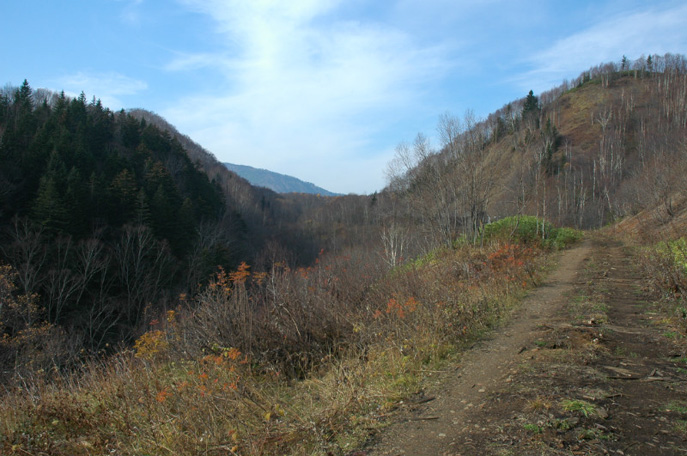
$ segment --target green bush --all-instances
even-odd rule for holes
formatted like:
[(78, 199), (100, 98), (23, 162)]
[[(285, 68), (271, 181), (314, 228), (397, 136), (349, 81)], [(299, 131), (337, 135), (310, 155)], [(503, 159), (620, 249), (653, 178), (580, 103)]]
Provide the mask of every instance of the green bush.
[(660, 242), (657, 246), (657, 250), (659, 254), (672, 260), (672, 262), (675, 268), (682, 271), (683, 273), (687, 273), (687, 238), (682, 237), (676, 240), (665, 242)]
[(484, 227), (484, 238), (486, 242), (495, 241), (502, 241), (517, 242), (525, 244), (535, 244), (542, 242), (542, 228), (545, 234), (544, 239), (546, 238), (546, 234), (553, 228), (548, 222), (542, 223), (541, 219), (531, 216), (518, 216), (516, 217), (507, 217), (489, 224)]
[(578, 230), (566, 227), (565, 227), (555, 229), (555, 236), (552, 240), (552, 247), (559, 249), (564, 249), (580, 240), (582, 237), (582, 232)]
[(562, 249), (567, 247), (582, 238), (582, 233), (578, 230), (570, 228), (556, 228), (551, 223), (533, 216), (514, 216), (512, 217), (507, 217), (489, 224), (484, 227), (484, 240), (487, 242), (499, 241), (506, 242), (515, 242), (523, 244), (539, 245), (546, 248)]

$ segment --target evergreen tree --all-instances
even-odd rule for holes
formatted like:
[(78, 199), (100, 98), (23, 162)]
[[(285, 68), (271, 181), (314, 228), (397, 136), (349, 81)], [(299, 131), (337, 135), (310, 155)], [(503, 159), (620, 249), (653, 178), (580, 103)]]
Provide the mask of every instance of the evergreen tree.
[(177, 214), (175, 228), (176, 228), (175, 239), (179, 251), (185, 254), (190, 250), (193, 244), (195, 236), (195, 228), (197, 225), (194, 212), (194, 206), (190, 198), (185, 198)]
[(5, 94), (0, 92), (0, 124), (4, 123), (8, 117), (9, 113), (8, 113), (10, 105), (10, 101), (9, 97)]
[(32, 94), (32, 90), (27, 80), (25, 79), (22, 85), (15, 93), (15, 105), (25, 113), (32, 111), (33, 106), (32, 103), (33, 99)]
[(33, 218), (45, 228), (47, 232), (54, 234), (62, 231), (67, 227), (68, 221), (68, 212), (62, 199), (59, 193), (54, 178), (45, 175), (41, 180), (36, 199), (33, 206), (32, 213)]
[(152, 216), (149, 203), (148, 202), (148, 198), (144, 189), (142, 187), (138, 193), (136, 200), (136, 207), (135, 224), (142, 226), (151, 226)]
[(108, 220), (116, 226), (120, 226), (131, 220), (135, 212), (138, 189), (134, 175), (126, 167), (113, 179), (109, 189), (110, 191), (110, 209), (108, 213)]
[(538, 97), (534, 95), (532, 90), (530, 90), (525, 100), (523, 107), (523, 115), (533, 112), (538, 112), (540, 108), (539, 107)]
[(68, 213), (68, 231), (73, 235), (79, 238), (86, 235), (89, 227), (88, 220), (89, 216), (86, 210), (88, 200), (86, 186), (80, 172), (76, 167), (72, 167), (67, 176), (66, 183), (66, 188), (63, 199)]
[(526, 122), (530, 122), (534, 123), (534, 128), (539, 128), (539, 120), (540, 108), (538, 98), (534, 94), (532, 90), (530, 90), (527, 96), (523, 105), (522, 113), (522, 117)]

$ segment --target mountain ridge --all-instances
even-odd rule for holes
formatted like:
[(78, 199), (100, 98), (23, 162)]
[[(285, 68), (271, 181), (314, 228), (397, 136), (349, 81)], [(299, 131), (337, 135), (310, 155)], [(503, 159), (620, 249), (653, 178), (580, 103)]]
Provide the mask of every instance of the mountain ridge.
[(248, 181), (255, 186), (264, 187), (279, 193), (297, 193), (318, 194), (322, 196), (338, 196), (339, 194), (329, 191), (312, 183), (304, 181), (295, 177), (261, 168), (256, 168), (251, 166), (222, 162), (226, 167)]

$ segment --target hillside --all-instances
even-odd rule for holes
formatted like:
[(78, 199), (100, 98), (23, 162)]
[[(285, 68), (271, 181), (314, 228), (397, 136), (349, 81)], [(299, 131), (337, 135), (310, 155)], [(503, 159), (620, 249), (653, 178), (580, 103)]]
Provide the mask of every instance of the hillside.
[(256, 168), (244, 165), (240, 165), (228, 163), (222, 163), (229, 169), (250, 182), (253, 186), (264, 187), (279, 193), (297, 193), (318, 194), (324, 196), (336, 196), (336, 194), (319, 187), (311, 183), (303, 181), (294, 177), (274, 172), (264, 169)]
[[(312, 232), (298, 227), (299, 203), (253, 186), (224, 167), (214, 157), (155, 114), (139, 111), (113, 113), (94, 98), (89, 103), (83, 94), (75, 99), (41, 89), (35, 90), (26, 81), (20, 88), (5, 88), (0, 95), (0, 264), (11, 267), (5, 278), (13, 277), (11, 288), (36, 298), (30, 314), (10, 323), (7, 306), (0, 306), (0, 324), (3, 335), (18, 335), (46, 324), (53, 341), (31, 340), (26, 342), (41, 347), (47, 342), (57, 347), (54, 354), (42, 362), (65, 366), (79, 361), (81, 354), (92, 354), (123, 343), (129, 344), (142, 332), (149, 315), (161, 312), (176, 295), (197, 292), (219, 267), (232, 271), (243, 261), (267, 266), (275, 255), (294, 264), (311, 263), (322, 247), (313, 239)], [(0, 357), (3, 373), (6, 366), (24, 367), (21, 352), (29, 347), (19, 344)], [(46, 367), (27, 359), (37, 369)]]
[(476, 119), (469, 113), (462, 118), (449, 115), (442, 116), (437, 127), (441, 140), (438, 150), (430, 149), (427, 137), (420, 133), (412, 144), (400, 144), (390, 170), (390, 189), (407, 199), (409, 211), (403, 215), (406, 223), (416, 224), (437, 242), (449, 242), (463, 234), (478, 236), (480, 226), (492, 219), (514, 214), (529, 214), (543, 217), (557, 224), (586, 228), (599, 227), (648, 207), (663, 207), (665, 214), (674, 213), (673, 203), (676, 191), (684, 186), (687, 163), (679, 145), (687, 130), (687, 110), (685, 101), (686, 65), (684, 57), (668, 54), (626, 63), (626, 70), (619, 64), (604, 64), (586, 71), (578, 78), (537, 96), (531, 93), (525, 98), (511, 102), (484, 120)]

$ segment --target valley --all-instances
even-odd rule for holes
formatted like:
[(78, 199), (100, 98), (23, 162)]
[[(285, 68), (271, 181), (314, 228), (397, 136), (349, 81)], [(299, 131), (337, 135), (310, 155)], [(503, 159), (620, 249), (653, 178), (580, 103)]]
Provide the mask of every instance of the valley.
[(687, 59), (679, 54), (600, 64), (546, 92), (511, 101), (485, 119), (442, 113), (437, 124), (438, 146), (420, 131), (411, 142), (401, 141), (387, 170), (388, 186), (371, 195), (282, 194), (250, 184), (161, 117), (143, 109), (112, 112), (97, 99), (73, 98), (24, 84), (0, 90), (0, 451), (9, 455), (336, 455), (683, 454), (686, 448), (687, 270), (687, 147)]

